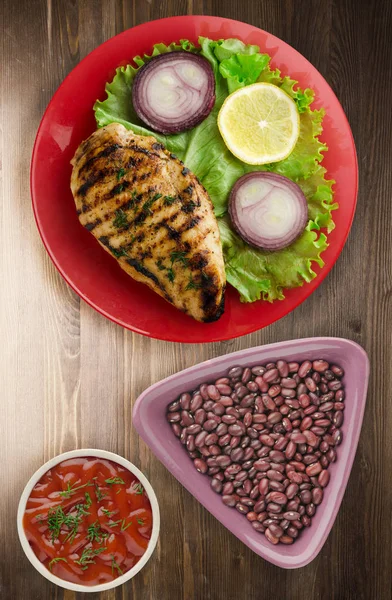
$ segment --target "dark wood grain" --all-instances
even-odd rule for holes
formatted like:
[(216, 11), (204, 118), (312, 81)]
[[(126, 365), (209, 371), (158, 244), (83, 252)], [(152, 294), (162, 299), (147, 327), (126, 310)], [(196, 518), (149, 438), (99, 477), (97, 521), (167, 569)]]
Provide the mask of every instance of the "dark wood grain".
[[(1, 48), (0, 53), (0, 145), (1, 234), (0, 330), (3, 354), (0, 362), (2, 493), (0, 507), (0, 600), (81, 600), (82, 596), (57, 589), (36, 573), (22, 553), (15, 528), (17, 500), (29, 475), (43, 462), (59, 452), (79, 447), (99, 447), (118, 452), (131, 460), (147, 474), (156, 489), (162, 513), (162, 528), (157, 550), (145, 569), (126, 586), (105, 594), (90, 596), (91, 600), (386, 600), (392, 599), (392, 503), (391, 482), (392, 460), (392, 256), (391, 45), (392, 3), (380, 0), (148, 0), (1, 0), (0, 5)], [(32, 145), (42, 112), (61, 81), (88, 52), (116, 33), (145, 21), (173, 15), (203, 13), (239, 19), (272, 32), (299, 50), (320, 70), (340, 99), (351, 124), (357, 147), (360, 172), (358, 207), (350, 237), (335, 268), (313, 295), (294, 312), (263, 331), (226, 343), (188, 346), (151, 340), (126, 331), (99, 316), (70, 291), (48, 259), (38, 236), (30, 207), (28, 172)], [(335, 525), (321, 553), (308, 567), (294, 571), (282, 571), (253, 554), (197, 503), (157, 461), (131, 427), (131, 408), (138, 394), (152, 382), (206, 358), (258, 344), (313, 335), (332, 335), (350, 338), (365, 346), (372, 366), (365, 421), (350, 481)]]

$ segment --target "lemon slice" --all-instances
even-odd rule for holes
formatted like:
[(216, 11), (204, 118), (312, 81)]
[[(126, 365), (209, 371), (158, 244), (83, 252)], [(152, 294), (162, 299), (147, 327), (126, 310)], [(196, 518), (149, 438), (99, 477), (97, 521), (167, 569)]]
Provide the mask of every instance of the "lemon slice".
[(220, 110), (217, 121), (220, 132), (228, 148), (234, 155), (245, 163), (258, 165), (280, 161), (290, 155), (298, 139), (300, 123), (299, 116), (295, 103), (292, 98), (277, 86), (267, 83), (256, 83), (239, 89), (227, 97)]

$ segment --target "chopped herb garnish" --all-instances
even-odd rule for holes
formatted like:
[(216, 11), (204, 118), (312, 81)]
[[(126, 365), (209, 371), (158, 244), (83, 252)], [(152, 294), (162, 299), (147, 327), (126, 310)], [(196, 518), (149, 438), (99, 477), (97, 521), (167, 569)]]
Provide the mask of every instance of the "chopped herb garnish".
[(76, 487), (73, 487), (68, 481), (67, 488), (67, 489), (60, 492), (59, 491), (59, 496), (60, 496), (66, 499), (69, 499), (76, 491), (85, 487), (95, 485), (90, 481), (89, 481), (85, 484), (83, 484)]
[(77, 533), (79, 525), (83, 517), (88, 515), (91, 513), (86, 510), (90, 505), (86, 504), (84, 505), (80, 503), (74, 506), (77, 512), (76, 516), (72, 517), (75, 519), (70, 531), (64, 540), (64, 543), (68, 541), (73, 542)]
[(110, 248), (109, 248), (113, 255), (117, 258), (119, 258), (123, 256), (128, 256), (126, 251), (122, 248), (121, 247), (117, 248), (114, 248), (110, 246)]
[(87, 532), (87, 538), (90, 542), (94, 542), (95, 541), (100, 544), (102, 543), (105, 538), (110, 537), (108, 533), (101, 530), (100, 523), (96, 521), (88, 527)]
[(140, 482), (136, 484), (133, 484), (132, 486), (133, 490), (139, 495), (143, 493), (144, 491), (144, 489), (141, 483)]
[(187, 252), (181, 251), (173, 251), (170, 256), (172, 265), (177, 262), (179, 262), (185, 266), (188, 266), (189, 261), (186, 257)]
[(159, 270), (161, 271), (165, 270), (165, 268), (163, 264), (162, 263), (162, 259), (159, 259), (156, 264)]
[(138, 518), (137, 521), (139, 525), (143, 526), (144, 524), (144, 519), (140, 518)]
[(48, 524), (48, 528), (51, 533), (51, 537), (52, 543), (59, 538), (60, 533), (63, 528), (66, 527), (70, 530), (64, 542), (70, 538), (74, 538), (76, 534), (80, 519), (77, 515), (66, 515), (61, 505), (57, 507), (49, 509), (47, 522)]
[(124, 184), (121, 183), (114, 187), (112, 191), (113, 195), (115, 195), (121, 193), (124, 189)]
[(121, 531), (125, 531), (131, 524), (132, 526), (132, 521), (130, 521), (126, 526), (125, 524), (126, 522), (124, 518), (121, 525)]
[(98, 485), (96, 483), (95, 486), (95, 492), (98, 503), (99, 502), (103, 501), (101, 500), (107, 495), (103, 493), (102, 493)]
[(123, 572), (118, 564), (115, 559), (114, 555), (112, 555), (112, 575), (114, 575), (114, 569), (118, 569), (117, 570), (120, 576), (121, 574), (122, 576)]
[(169, 281), (173, 283), (175, 278), (175, 274), (173, 268), (171, 267), (168, 269), (167, 276), (169, 280)]
[(100, 548), (95, 549), (89, 548), (84, 548), (83, 552), (79, 560), (74, 561), (75, 563), (80, 565), (82, 569), (82, 570), (86, 570), (88, 568), (89, 564), (95, 564), (95, 562), (94, 557), (100, 554), (106, 550), (105, 546)]
[(102, 509), (102, 513), (109, 518), (110, 518), (113, 513), (114, 515), (114, 511), (112, 511), (112, 512), (107, 509), (103, 508)]
[(176, 201), (176, 197), (175, 197), (168, 195), (166, 196), (164, 196), (164, 204), (167, 206), (171, 205)]
[(121, 477), (117, 476), (113, 477), (115, 478), (109, 478), (105, 480), (105, 483), (109, 485), (109, 486), (117, 484), (125, 484), (125, 482)]
[(122, 168), (121, 167), (117, 173), (117, 180), (119, 180), (125, 175), (127, 171), (124, 169)]
[(52, 571), (52, 566), (60, 561), (61, 561), (67, 562), (67, 559), (62, 557), (56, 557), (50, 561), (48, 567), (49, 565), (49, 570)]
[[(92, 505), (92, 500), (89, 493), (85, 491), (85, 504), (81, 503), (76, 504), (72, 510), (72, 512), (76, 511), (76, 514), (65, 513), (61, 505), (49, 510), (47, 520), (48, 528), (51, 534), (52, 543), (57, 539), (64, 528), (69, 529), (63, 543), (69, 541), (72, 543), (78, 531), (79, 525), (83, 517), (90, 514), (87, 509)], [(90, 481), (85, 484), (75, 487), (73, 487), (68, 484), (67, 490), (61, 493), (67, 500), (78, 490), (84, 487), (93, 485), (95, 484)]]
[(199, 289), (203, 286), (201, 284), (194, 281), (191, 274), (188, 284), (187, 284), (186, 288), (186, 291), (194, 289)]
[(113, 226), (120, 229), (128, 226), (128, 222), (126, 213), (121, 209), (117, 209), (115, 213), (116, 215), (115, 219), (113, 221)]
[(155, 194), (155, 195), (144, 203), (142, 207), (142, 212), (148, 213), (146, 214), (148, 215), (152, 215), (153, 213), (151, 209), (152, 206), (155, 201), (162, 197), (162, 194)]
[(75, 505), (75, 509), (77, 510), (77, 515), (80, 516), (85, 516), (90, 514), (86, 509), (89, 507), (80, 503), (80, 504)]
[(120, 524), (122, 520), (120, 519), (117, 521), (110, 522), (106, 525), (108, 525), (108, 527), (114, 527), (119, 525), (119, 522)]

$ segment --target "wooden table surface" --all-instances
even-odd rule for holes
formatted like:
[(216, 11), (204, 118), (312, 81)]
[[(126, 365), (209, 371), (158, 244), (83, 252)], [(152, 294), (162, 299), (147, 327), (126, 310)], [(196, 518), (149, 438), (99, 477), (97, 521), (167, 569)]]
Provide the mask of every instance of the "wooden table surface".
[[(16, 533), (16, 510), (19, 496), (29, 476), (45, 461), (63, 451), (84, 447), (97, 447), (120, 453), (141, 468), (152, 482), (160, 502), (162, 521), (159, 543), (150, 563), (127, 585), (112, 592), (90, 595), (90, 599), (180, 600), (389, 600), (392, 596), (392, 494), (391, 489), (392, 433), (392, 254), (391, 49), (392, 3), (374, 0), (155, 0), (1, 0), (0, 103), (1, 267), (0, 308), (1, 357), (0, 366), (1, 411), (0, 451), (3, 488), (0, 505), (0, 599), (5, 600), (74, 600), (83, 596), (56, 588), (38, 574), (23, 555)], [(316, 292), (295, 311), (267, 329), (233, 341), (203, 345), (172, 344), (148, 339), (122, 329), (97, 314), (73, 293), (54, 268), (41, 243), (32, 214), (29, 189), (29, 164), (34, 138), (43, 111), (60, 82), (87, 53), (112, 36), (139, 23), (167, 16), (193, 13), (223, 16), (250, 22), (282, 38), (309, 59), (333, 87), (347, 114), (357, 145), (360, 174), (358, 208), (349, 239), (336, 266)], [(350, 338), (361, 344), (369, 354), (372, 368), (365, 420), (351, 477), (336, 523), (321, 553), (307, 568), (284, 572), (253, 554), (193, 499), (155, 458), (133, 430), (131, 420), (132, 405), (139, 393), (154, 381), (207, 358), (259, 344), (314, 335), (332, 335)]]

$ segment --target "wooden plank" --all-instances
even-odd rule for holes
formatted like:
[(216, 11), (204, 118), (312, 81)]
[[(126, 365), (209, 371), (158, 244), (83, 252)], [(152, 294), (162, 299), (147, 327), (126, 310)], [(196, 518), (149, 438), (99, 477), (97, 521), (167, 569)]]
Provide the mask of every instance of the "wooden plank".
[[(16, 534), (15, 521), (18, 498), (29, 475), (48, 458), (67, 449), (90, 446), (116, 451), (135, 463), (150, 478), (159, 499), (162, 516), (161, 536), (154, 556), (144, 570), (127, 585), (112, 592), (91, 595), (92, 600), (258, 600), (268, 598), (317, 600), (392, 599), (392, 538), (390, 478), (392, 452), (389, 440), (392, 427), (392, 332), (391, 173), (390, 114), (392, 50), (390, 40), (392, 6), (387, 1), (323, 0), (285, 0), (250, 2), (219, 0), (21, 0), (0, 2), (1, 49), (0, 56), (0, 224), (0, 333), (3, 345), (0, 373), (1, 421), (0, 452), (5, 489), (0, 508), (0, 597), (15, 600), (81, 600), (83, 596), (56, 588), (35, 572), (23, 555)], [(318, 68), (337, 93), (350, 120), (357, 146), (361, 176), (358, 208), (350, 238), (335, 268), (311, 297), (295, 311), (267, 329), (236, 340), (206, 345), (173, 344), (148, 339), (124, 330), (95, 313), (72, 292), (54, 269), (42, 246), (31, 211), (28, 178), (29, 164), (35, 133), (45, 107), (63, 78), (92, 49), (121, 30), (146, 21), (175, 14), (216, 14), (251, 23), (281, 37), (301, 52)], [(163, 377), (208, 358), (258, 344), (313, 335), (334, 335), (355, 339), (369, 352), (372, 368), (366, 416), (354, 468), (336, 524), (318, 558), (305, 569), (284, 572), (257, 557), (202, 508), (157, 461), (131, 427), (132, 404), (144, 388)]]

